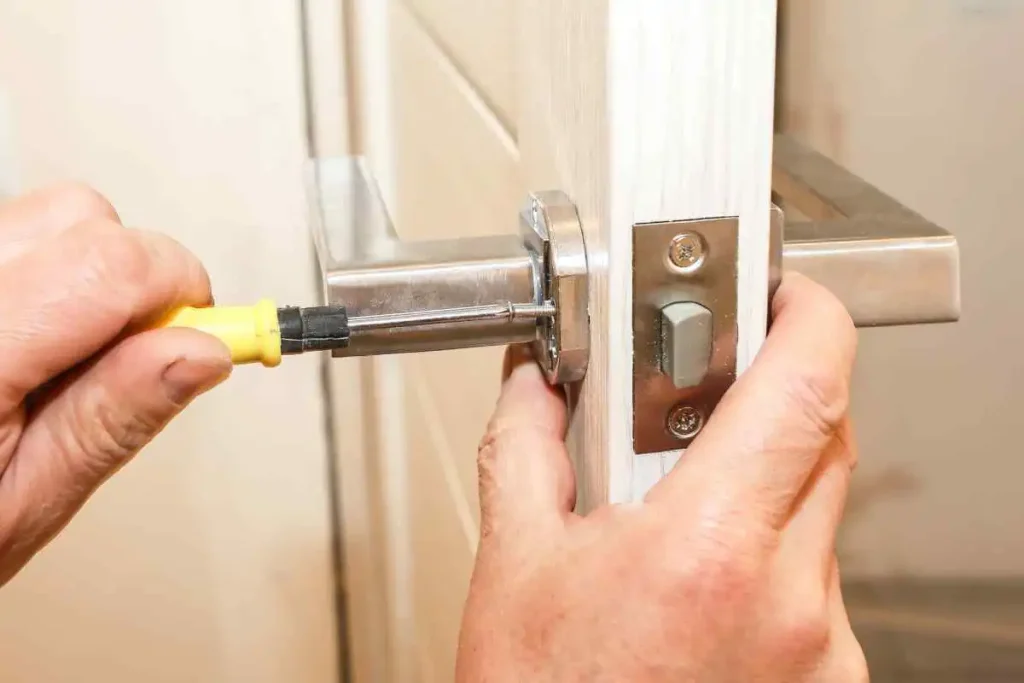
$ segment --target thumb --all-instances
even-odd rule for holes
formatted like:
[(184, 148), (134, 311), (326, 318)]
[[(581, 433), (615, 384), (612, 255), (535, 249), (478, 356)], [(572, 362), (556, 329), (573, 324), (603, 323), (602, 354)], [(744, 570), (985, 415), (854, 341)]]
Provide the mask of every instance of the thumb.
[(526, 535), (534, 536), (545, 528), (560, 527), (571, 513), (575, 503), (575, 485), (573, 471), (564, 443), (566, 424), (566, 409), (563, 395), (559, 389), (550, 387), (525, 347), (511, 347), (506, 358), (505, 379), (498, 403), (478, 452), (479, 487), (481, 510), (481, 543), (486, 543), (491, 537), (507, 539)]
[[(125, 339), (74, 379), (55, 389), (33, 413), (13, 456), (0, 481), (0, 519), (7, 519), (3, 531), (7, 541), (20, 548), (23, 562), (58, 532), (98, 487), (164, 428), (193, 398), (226, 378), (232, 368), (229, 352), (219, 340), (193, 330), (171, 329), (145, 332)], [(6, 547), (4, 566), (20, 558), (10, 556), (15, 548)]]

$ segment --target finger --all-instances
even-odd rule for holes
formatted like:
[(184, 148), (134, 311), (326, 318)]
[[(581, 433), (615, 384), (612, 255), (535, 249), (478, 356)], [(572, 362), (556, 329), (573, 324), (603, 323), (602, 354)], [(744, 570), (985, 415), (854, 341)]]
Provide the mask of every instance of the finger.
[(827, 448), (819, 464), (796, 501), (781, 535), (778, 561), (786, 568), (786, 572), (797, 582), (813, 582), (826, 586), (834, 569), (837, 534), (844, 512), (855, 462), (852, 428), (847, 418)]
[(828, 291), (801, 276), (787, 275), (773, 300), (774, 323), (764, 347), (750, 369), (734, 384), (680, 464), (649, 494), (649, 501), (700, 501), (708, 514), (740, 515), (749, 523), (778, 530), (846, 415), (849, 399), (849, 384), (856, 345), (856, 333), (845, 309)]
[(813, 680), (822, 683), (830, 683), (834, 681), (842, 681), (852, 683), (867, 683), (870, 679), (868, 667), (863, 650), (853, 631), (842, 595), (839, 569), (837, 561), (833, 558), (829, 582), (829, 615), (831, 622), (829, 649), (823, 663)]
[(106, 198), (88, 186), (75, 183), (68, 183), (35, 191), (0, 205), (0, 263), (10, 261), (52, 235), (57, 234), (81, 223), (93, 220), (108, 220), (120, 223), (117, 212)]
[(16, 451), (0, 481), (0, 518), (14, 525), (5, 529), (7, 537), (19, 539), (15, 555), (22, 563), (64, 526), (98, 486), (144, 446), (197, 395), (220, 382), (232, 371), (229, 351), (219, 340), (194, 330), (170, 329), (143, 333), (122, 341), (44, 405), (30, 420)]
[(515, 369), (521, 365), (533, 361), (533, 354), (530, 345), (526, 344), (516, 344), (508, 347), (504, 356), (501, 377), (503, 383), (507, 381)]
[(507, 355), (507, 376), (494, 414), (480, 447), (478, 457), (482, 538), (500, 534), (525, 535), (542, 531), (544, 526), (560, 524), (572, 510), (575, 500), (575, 487), (572, 469), (564, 443), (566, 416), (564, 400), (559, 390), (550, 386), (535, 363), (520, 350), (512, 349)]
[(29, 392), (100, 351), (130, 327), (142, 325), (177, 305), (203, 305), (210, 301), (210, 282), (200, 262), (188, 251), (166, 236), (124, 228), (110, 220), (83, 223), (52, 238), (45, 247), (29, 251), (0, 269), (0, 371), (0, 411), (9, 411), (18, 406)]

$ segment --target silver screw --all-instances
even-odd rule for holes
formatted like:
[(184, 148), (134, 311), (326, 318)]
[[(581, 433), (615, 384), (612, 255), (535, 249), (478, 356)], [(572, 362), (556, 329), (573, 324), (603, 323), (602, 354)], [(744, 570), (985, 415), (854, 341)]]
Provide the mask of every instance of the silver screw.
[(674, 237), (669, 248), (669, 258), (672, 264), (678, 268), (689, 271), (697, 270), (703, 263), (706, 250), (704, 240), (698, 233), (683, 233)]
[(531, 197), (531, 219), (533, 227), (536, 228), (539, 226), (540, 220), (540, 205), (538, 199), (535, 197)]
[(704, 419), (701, 412), (689, 405), (679, 404), (672, 409), (668, 416), (667, 427), (670, 433), (679, 440), (690, 440), (697, 436), (704, 426)]

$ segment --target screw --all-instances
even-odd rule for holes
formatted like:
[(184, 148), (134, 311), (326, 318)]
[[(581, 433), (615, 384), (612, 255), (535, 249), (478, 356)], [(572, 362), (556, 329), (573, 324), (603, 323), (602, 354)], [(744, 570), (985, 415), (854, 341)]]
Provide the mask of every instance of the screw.
[(706, 250), (704, 240), (698, 233), (683, 233), (674, 237), (669, 248), (669, 258), (672, 264), (678, 268), (690, 271), (698, 269), (703, 263)]
[(700, 411), (688, 405), (680, 404), (671, 409), (667, 421), (667, 428), (674, 437), (681, 440), (690, 440), (697, 436), (704, 426), (704, 418)]
[(556, 332), (552, 320), (549, 320), (547, 324), (547, 332), (548, 360), (551, 367), (553, 368), (558, 359), (558, 346)]
[(532, 224), (535, 228), (539, 225), (540, 221), (540, 205), (538, 199), (535, 197), (531, 197), (531, 218)]

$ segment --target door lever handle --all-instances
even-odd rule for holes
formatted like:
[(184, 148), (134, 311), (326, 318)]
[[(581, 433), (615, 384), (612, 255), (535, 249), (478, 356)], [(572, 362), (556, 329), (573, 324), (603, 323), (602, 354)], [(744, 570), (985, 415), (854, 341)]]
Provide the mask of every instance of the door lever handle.
[(313, 233), (328, 305), (346, 307), (350, 334), (346, 347), (331, 351), (337, 357), (417, 352), (529, 342), (534, 345), (536, 357), (550, 382), (563, 385), (583, 379), (589, 361), (588, 272), (583, 233), (575, 207), (562, 192), (545, 192), (532, 195), (519, 217), (517, 234), (425, 241), (403, 241), (396, 235), (379, 192), (364, 162), (353, 157), (313, 161), (309, 174)]
[(961, 304), (958, 242), (952, 234), (933, 224), (822, 155), (803, 146), (788, 136), (780, 135), (774, 140), (773, 187), (776, 201), (787, 208), (785, 221), (777, 208), (773, 208), (772, 229), (772, 292), (779, 281), (780, 269), (799, 271), (831, 290), (844, 304), (858, 327), (953, 322), (959, 319)]

